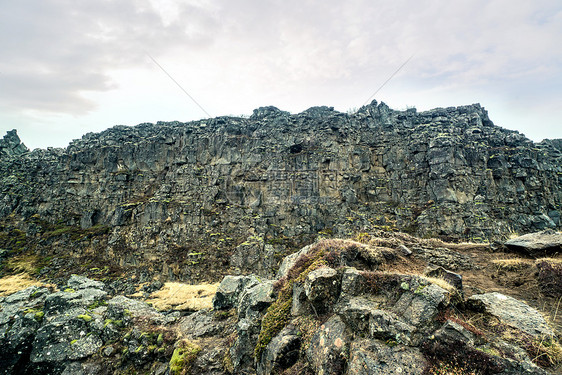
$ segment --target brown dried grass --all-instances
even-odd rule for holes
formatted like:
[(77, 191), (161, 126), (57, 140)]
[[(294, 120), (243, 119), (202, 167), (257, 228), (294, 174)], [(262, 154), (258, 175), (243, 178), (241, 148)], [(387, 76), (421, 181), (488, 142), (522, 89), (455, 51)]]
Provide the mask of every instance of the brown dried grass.
[(31, 286), (44, 286), (44, 284), (34, 279), (26, 273), (19, 273), (21, 274), (11, 275), (0, 279), (0, 296), (7, 296), (27, 288)]

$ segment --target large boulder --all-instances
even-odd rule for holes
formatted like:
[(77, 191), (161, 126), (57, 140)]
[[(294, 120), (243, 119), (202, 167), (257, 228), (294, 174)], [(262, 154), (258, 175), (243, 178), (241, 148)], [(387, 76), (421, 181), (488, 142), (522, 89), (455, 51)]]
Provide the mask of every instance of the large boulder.
[(261, 318), (263, 316), (263, 312), (274, 302), (273, 293), (274, 295), (273, 286), (273, 281), (267, 280), (243, 290), (239, 296), (238, 303), (238, 314), (239, 318), (246, 318), (254, 321)]
[(545, 256), (562, 252), (562, 232), (558, 232), (553, 230), (545, 230), (540, 232), (526, 234), (509, 240), (503, 243), (507, 248), (517, 252), (520, 252), (535, 257)]
[(472, 296), (468, 300), (469, 305), (478, 310), (484, 311), (498, 318), (501, 322), (528, 334), (538, 338), (547, 336), (552, 338), (555, 334), (542, 315), (537, 311), (523, 302), (497, 292), (481, 294)]
[(216, 310), (223, 310), (237, 307), (239, 296), (245, 288), (259, 284), (259, 280), (255, 275), (247, 276), (229, 276), (224, 277), (224, 278), (218, 287), (215, 295), (213, 299), (213, 308)]
[(393, 312), (402, 317), (407, 323), (417, 327), (422, 327), (430, 323), (442, 308), (448, 305), (450, 297), (449, 292), (442, 288), (434, 284), (421, 284), (414, 283), (407, 287), (408, 291), (404, 292), (396, 303), (393, 308)]
[(317, 314), (326, 313), (324, 312), (329, 311), (338, 298), (340, 291), (340, 280), (337, 271), (328, 267), (323, 267), (309, 273), (306, 277), (304, 284), (304, 290), (307, 297)]
[(265, 349), (258, 364), (257, 369), (258, 374), (263, 375), (271, 374), (288, 368), (294, 364), (298, 359), (301, 342), (300, 332), (292, 325), (288, 325), (272, 339)]

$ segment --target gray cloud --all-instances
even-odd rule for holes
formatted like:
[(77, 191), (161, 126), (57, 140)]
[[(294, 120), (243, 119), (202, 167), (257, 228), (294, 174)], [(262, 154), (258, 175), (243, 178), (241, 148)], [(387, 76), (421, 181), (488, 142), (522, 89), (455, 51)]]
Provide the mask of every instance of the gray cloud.
[[(119, 89), (119, 71), (133, 70), (154, 73), (155, 68), (145, 52), (157, 58), (177, 78), (195, 91), (204, 103), (211, 103), (216, 112), (231, 112), (243, 106), (271, 104), (301, 109), (311, 105), (359, 106), (413, 53), (415, 57), (381, 93), (383, 100), (407, 96), (410, 105), (437, 106), (479, 101), (508, 110), (512, 106), (539, 111), (544, 120), (544, 103), (562, 102), (562, 50), (558, 45), (562, 37), (562, 6), (558, 0), (461, 0), (452, 2), (439, 0), (397, 0), (392, 2), (367, 0), (334, 1), (290, 0), (123, 0), (117, 1), (22, 0), (4, 5), (0, 20), (0, 108), (14, 118), (29, 111), (83, 116), (105, 110), (87, 93), (105, 93)], [(552, 130), (557, 112), (553, 109), (549, 126)]]
[[(185, 4), (179, 9), (181, 16), (174, 22), (165, 25), (161, 16), (148, 0), (128, 1), (84, 1), (78, 2), (50, 0), (32, 1), (23, 0), (11, 3), (0, 23), (0, 44), (3, 54), (0, 64), (0, 86), (0, 101), (18, 108), (64, 112), (81, 113), (91, 109), (95, 106), (81, 95), (85, 91), (103, 91), (116, 88), (107, 71), (145, 63), (145, 52), (158, 53), (171, 48), (200, 48), (209, 42), (205, 29), (215, 22), (199, 8)], [(190, 33), (187, 26), (196, 23), (195, 31)]]

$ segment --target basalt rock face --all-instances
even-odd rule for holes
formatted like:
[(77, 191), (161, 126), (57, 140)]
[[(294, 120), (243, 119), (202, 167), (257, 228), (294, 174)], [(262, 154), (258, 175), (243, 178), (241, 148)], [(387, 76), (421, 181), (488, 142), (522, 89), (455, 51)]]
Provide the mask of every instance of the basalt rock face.
[[(281, 256), (285, 254), (289, 238), (302, 240), (293, 249), (320, 233), (347, 236), (372, 229), (398, 229), (420, 235), (436, 235), (469, 240), (497, 239), (510, 232), (524, 233), (549, 228), (560, 228), (560, 206), (562, 202), (562, 154), (559, 139), (535, 144), (519, 133), (496, 127), (480, 104), (422, 112), (392, 110), (383, 103), (374, 102), (349, 115), (326, 107), (316, 107), (295, 115), (270, 107), (256, 109), (250, 118), (222, 117), (186, 123), (143, 124), (133, 127), (117, 126), (97, 134), (90, 133), (63, 149), (36, 150), (32, 152), (6, 152), (3, 143), (0, 155), (0, 218), (37, 237), (37, 220), (85, 231), (104, 226), (104, 235), (78, 247), (75, 240), (71, 247), (81, 254), (88, 251), (118, 260), (122, 266), (144, 267), (147, 271), (158, 272), (170, 278), (196, 279), (219, 278), (229, 266), (239, 273), (255, 272), (271, 277)], [(50, 249), (70, 246), (68, 239), (51, 236), (47, 241)], [(212, 271), (198, 268), (201, 263), (214, 263)]]
[(28, 152), (29, 151), (26, 146), (22, 143), (17, 134), (17, 132), (14, 128), (14, 130), (8, 131), (6, 135), (0, 141), (0, 156), (18, 156)]

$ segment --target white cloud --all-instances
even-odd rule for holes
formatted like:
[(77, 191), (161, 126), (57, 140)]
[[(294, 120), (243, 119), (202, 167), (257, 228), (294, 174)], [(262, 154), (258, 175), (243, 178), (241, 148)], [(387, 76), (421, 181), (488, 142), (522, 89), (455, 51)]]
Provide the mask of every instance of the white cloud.
[[(312, 105), (331, 105), (341, 110), (361, 105), (411, 54), (416, 55), (376, 98), (401, 108), (412, 104), (424, 109), (434, 106), (462, 105), (478, 102), (489, 108), (492, 119), (496, 116), (507, 119), (499, 125), (520, 129), (537, 117), (538, 123), (526, 133), (536, 139), (547, 133), (562, 137), (559, 112), (553, 107), (562, 101), (562, 50), (557, 46), (562, 38), (562, 4), (557, 0), (461, 0), (457, 1), (425, 0), (370, 1), (254, 0), (181, 0), (85, 0), (78, 2), (59, 0), (22, 0), (5, 4), (0, 20), (0, 130), (18, 127), (25, 141), (33, 145), (47, 146), (45, 133), (57, 129), (61, 138), (54, 144), (62, 145), (89, 129), (99, 130), (114, 124), (164, 120), (187, 120), (204, 116), (144, 53), (149, 53), (213, 115), (248, 113), (258, 105), (273, 105), (292, 111), (300, 111)], [(526, 108), (525, 116), (505, 116), (501, 113), (519, 112)]]

